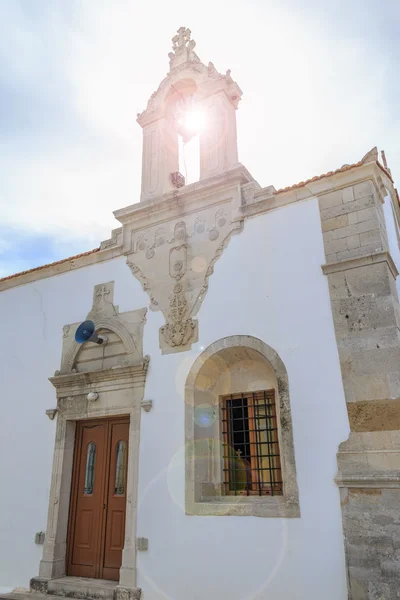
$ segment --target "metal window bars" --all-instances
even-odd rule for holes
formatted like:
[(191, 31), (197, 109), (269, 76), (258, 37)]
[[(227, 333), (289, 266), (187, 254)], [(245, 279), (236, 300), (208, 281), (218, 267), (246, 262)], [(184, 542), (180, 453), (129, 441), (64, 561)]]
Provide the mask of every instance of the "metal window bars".
[(226, 495), (282, 495), (282, 481), (275, 397), (274, 389), (263, 391), (229, 395), (221, 397), (221, 420), (223, 440), (223, 460), (224, 486)]

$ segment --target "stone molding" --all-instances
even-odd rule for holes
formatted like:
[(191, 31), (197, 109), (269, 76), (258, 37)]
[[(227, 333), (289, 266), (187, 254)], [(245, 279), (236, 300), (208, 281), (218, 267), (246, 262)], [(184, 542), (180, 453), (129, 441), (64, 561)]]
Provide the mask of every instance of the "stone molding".
[(123, 248), (124, 254), (132, 249), (129, 229), (124, 226), (134, 223), (136, 229), (180, 218), (183, 211), (186, 215), (206, 208), (211, 204), (215, 205), (228, 199), (235, 201), (235, 207), (237, 211), (236, 218), (243, 219), (243, 215), (239, 214), (239, 209), (242, 203), (239, 187), (252, 182), (259, 188), (260, 187), (243, 164), (239, 163), (232, 168), (226, 171), (198, 181), (168, 193), (159, 198), (136, 203), (113, 212), (114, 216), (123, 226)]
[(135, 365), (118, 367), (96, 371), (80, 373), (72, 373), (48, 378), (56, 389), (58, 397), (81, 395), (82, 386), (96, 387), (96, 391), (105, 392), (120, 389), (125, 389), (127, 385), (135, 387), (140, 387), (144, 385), (150, 360), (150, 357), (146, 355), (142, 362)]
[(101, 242), (100, 246), (100, 250), (103, 251), (110, 248), (116, 248), (121, 246), (122, 240), (122, 227), (118, 227), (120, 228), (113, 229), (111, 233), (111, 237), (108, 239)]
[(387, 251), (383, 251), (363, 256), (322, 265), (321, 267), (325, 275), (326, 275), (364, 266), (377, 263), (386, 262), (394, 278), (398, 277), (399, 273), (390, 253)]
[(0, 292), (9, 289), (34, 282), (89, 266), (97, 264), (117, 258), (122, 255), (122, 245), (115, 247), (93, 251), (73, 259), (68, 258), (59, 262), (39, 267), (16, 275), (10, 278), (6, 278), (0, 282)]
[(391, 473), (383, 474), (380, 472), (371, 472), (365, 475), (358, 475), (336, 476), (335, 481), (340, 488), (362, 488), (383, 489), (400, 488), (400, 473), (397, 475)]
[[(195, 361), (187, 377), (185, 388), (185, 467), (186, 477), (185, 486), (186, 514), (191, 515), (239, 516), (278, 517), (293, 518), (300, 517), (299, 495), (298, 491), (293, 436), (288, 376), (284, 364), (276, 352), (269, 346), (260, 340), (249, 335), (235, 335), (218, 340), (205, 349)], [(277, 402), (283, 484), (283, 496), (277, 496), (250, 497), (244, 496), (217, 496), (209, 500), (200, 500), (196, 498), (195, 487), (196, 476), (195, 472), (196, 450), (196, 441), (194, 423), (194, 412), (196, 389), (195, 385), (197, 376), (207, 360), (221, 350), (236, 347), (248, 348), (254, 350), (267, 360), (274, 372), (277, 380)]]

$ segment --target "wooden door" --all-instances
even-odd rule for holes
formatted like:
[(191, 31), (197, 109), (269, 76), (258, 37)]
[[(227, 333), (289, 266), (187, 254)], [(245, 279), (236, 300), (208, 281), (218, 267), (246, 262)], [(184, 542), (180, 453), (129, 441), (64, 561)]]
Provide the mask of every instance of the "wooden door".
[(129, 420), (123, 418), (109, 420), (83, 421), (77, 422), (68, 541), (68, 563), (67, 574), (75, 576), (118, 580), (122, 559), (122, 552), (124, 544)]

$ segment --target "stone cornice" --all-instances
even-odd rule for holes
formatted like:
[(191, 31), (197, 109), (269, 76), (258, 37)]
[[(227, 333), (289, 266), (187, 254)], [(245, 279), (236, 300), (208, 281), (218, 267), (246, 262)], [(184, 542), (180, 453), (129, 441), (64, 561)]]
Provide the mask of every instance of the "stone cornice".
[(271, 186), (266, 187), (254, 192), (254, 196), (249, 203), (242, 206), (241, 211), (242, 216), (246, 218), (285, 206), (296, 202), (313, 198), (317, 198), (334, 191), (372, 179), (382, 202), (382, 181), (387, 188), (393, 189), (393, 183), (385, 172), (379, 166), (375, 160), (361, 165), (355, 166), (347, 170), (338, 172), (323, 176), (307, 183), (295, 185), (289, 188), (276, 191), (271, 190)]
[(389, 252), (383, 251), (384, 252), (379, 252), (360, 257), (345, 260), (333, 263), (322, 265), (321, 267), (325, 275), (351, 269), (379, 263), (386, 262), (395, 279), (399, 274), (396, 266)]
[(123, 224), (134, 222), (135, 229), (139, 229), (146, 225), (172, 220), (209, 205), (209, 196), (214, 195), (216, 204), (229, 196), (232, 188), (247, 183), (255, 181), (247, 169), (239, 163), (235, 168), (221, 174), (188, 185), (167, 194), (157, 199), (145, 201), (114, 211), (115, 218)]
[(390, 472), (386, 473), (378, 472), (373, 472), (365, 474), (346, 474), (342, 473), (337, 475), (335, 481), (339, 487), (352, 488), (368, 488), (372, 489), (381, 488), (400, 488), (400, 471)]
[(113, 390), (127, 387), (144, 386), (150, 358), (146, 356), (143, 361), (135, 365), (118, 367), (114, 367), (97, 371), (81, 372), (71, 373), (64, 375), (60, 375), (49, 378), (49, 380), (57, 390), (57, 397), (80, 395), (88, 391), (94, 386), (99, 390), (105, 391), (109, 388)]
[[(238, 205), (236, 218), (241, 219), (247, 218), (286, 206), (292, 203), (316, 197), (369, 179), (373, 180), (378, 193), (382, 200), (382, 183), (389, 190), (396, 213), (400, 216), (400, 211), (393, 200), (396, 196), (392, 180), (375, 160), (341, 172), (334, 173), (303, 185), (299, 184), (287, 189), (275, 191), (272, 186), (261, 188), (244, 166), (239, 163), (234, 169), (214, 177), (185, 186), (156, 200), (137, 203), (114, 212), (115, 217), (123, 224), (134, 221), (140, 227), (149, 222), (165, 222), (194, 211), (208, 203), (211, 195), (215, 195), (215, 203), (224, 200), (234, 187), (254, 182), (254, 196), (248, 204)], [(112, 238), (101, 243), (100, 250), (72, 259), (68, 259), (20, 274), (0, 282), (0, 292), (15, 287), (116, 258), (124, 254), (124, 249), (120, 242), (121, 228), (113, 231)], [(238, 189), (237, 201), (240, 200)]]

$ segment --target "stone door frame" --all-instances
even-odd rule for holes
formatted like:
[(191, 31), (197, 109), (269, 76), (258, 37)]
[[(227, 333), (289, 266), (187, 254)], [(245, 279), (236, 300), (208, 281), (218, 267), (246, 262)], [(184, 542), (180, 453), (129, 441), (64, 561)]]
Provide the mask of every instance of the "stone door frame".
[[(138, 481), (139, 440), (141, 409), (148, 363), (148, 357), (138, 365), (106, 369), (101, 371), (60, 375), (49, 379), (57, 389), (57, 419), (46, 536), (38, 577), (31, 580), (31, 590), (44, 592), (50, 579), (66, 576), (66, 563), (67, 539), (75, 441), (76, 422), (80, 420), (107, 417), (130, 416), (126, 508), (125, 540), (117, 592), (133, 591), (136, 586), (136, 520)], [(93, 399), (97, 393), (99, 398)]]

